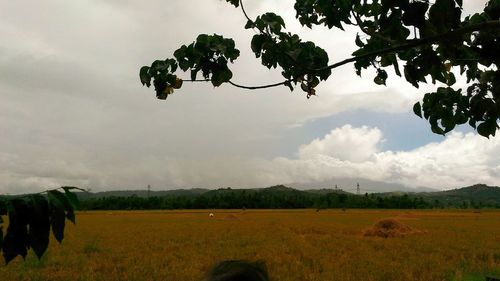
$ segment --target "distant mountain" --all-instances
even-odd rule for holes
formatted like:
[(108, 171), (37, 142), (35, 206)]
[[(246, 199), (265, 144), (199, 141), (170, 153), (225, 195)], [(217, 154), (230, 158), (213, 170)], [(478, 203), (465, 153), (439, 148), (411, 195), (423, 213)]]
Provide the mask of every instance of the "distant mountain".
[[(361, 193), (373, 193), (375, 196), (384, 198), (407, 195), (411, 198), (421, 197), (428, 202), (436, 203), (437, 201), (444, 206), (460, 206), (464, 205), (471, 206), (494, 206), (500, 204), (500, 187), (478, 184), (471, 186), (443, 191), (437, 191), (427, 188), (414, 189), (394, 184), (388, 184), (379, 182), (363, 180), (359, 180)], [(257, 189), (246, 189), (224, 188), (212, 190), (199, 188), (158, 191), (150, 191), (150, 197), (182, 197), (193, 198), (201, 196), (214, 198), (242, 194), (250, 195), (255, 194), (276, 198), (295, 197), (314, 198), (333, 193), (337, 194), (354, 195), (357, 188), (343, 189), (344, 185), (337, 184), (337, 189), (333, 188), (320, 188), (312, 189), (309, 187), (322, 187), (335, 186), (331, 181), (314, 184), (301, 184), (299, 189), (281, 185)], [(92, 193), (77, 193), (81, 200), (109, 197), (133, 197), (145, 198), (149, 195), (147, 190), (124, 190), (122, 191), (111, 191)], [(376, 190), (388, 190), (388, 192), (373, 192)], [(420, 190), (424, 190), (424, 192), (416, 192)]]
[(481, 204), (500, 204), (500, 187), (496, 186), (490, 186), (483, 184), (478, 184), (470, 186), (456, 189), (434, 192), (419, 193), (419, 195), (429, 198), (429, 197), (440, 201), (452, 203), (467, 202), (471, 204), (477, 203), (481, 202)]
[(360, 179), (346, 178), (337, 178), (329, 180), (313, 182), (301, 183), (291, 183), (286, 185), (288, 186), (303, 190), (308, 190), (335, 189), (335, 185), (339, 190), (348, 191), (346, 192), (356, 193), (357, 183), (359, 183), (360, 187), (360, 191), (362, 194), (367, 193), (397, 192), (433, 192), (438, 190), (426, 187), (409, 187), (401, 184), (382, 182), (359, 178)]
[[(116, 191), (92, 192), (88, 193), (80, 192), (77, 193), (78, 197), (84, 199), (92, 198), (113, 197), (128, 197), (135, 196), (139, 197), (144, 198), (148, 197), (148, 190), (118, 190)], [(191, 189), (179, 189), (171, 190), (155, 191), (151, 190), (149, 196), (152, 197), (177, 196), (194, 196), (202, 194), (211, 191), (208, 189), (195, 188)]]

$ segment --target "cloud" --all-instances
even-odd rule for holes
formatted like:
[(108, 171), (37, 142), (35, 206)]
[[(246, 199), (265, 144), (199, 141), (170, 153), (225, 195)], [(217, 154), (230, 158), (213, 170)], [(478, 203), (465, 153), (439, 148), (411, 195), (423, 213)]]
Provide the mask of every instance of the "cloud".
[(380, 145), (383, 141), (383, 135), (379, 129), (366, 127), (354, 128), (348, 124), (342, 127), (334, 129), (323, 138), (314, 140), (310, 143), (299, 147), (298, 157), (294, 159), (282, 157), (274, 159), (268, 168), (268, 173), (272, 173), (274, 178), (280, 178), (288, 182), (301, 182), (322, 181), (334, 178), (359, 178), (403, 184), (410, 187), (422, 186), (443, 189), (481, 183), (496, 185), (500, 184), (500, 177), (498, 172), (500, 165), (500, 160), (497, 156), (500, 152), (500, 139), (487, 139), (475, 134), (452, 133), (440, 142), (431, 143), (409, 151), (379, 151)]
[(345, 160), (352, 162), (362, 162), (367, 161), (371, 157), (378, 152), (378, 146), (382, 140), (382, 132), (376, 128), (372, 129), (365, 127), (355, 129), (348, 125), (333, 130), (322, 139), (316, 139), (306, 145), (301, 146), (299, 149), (298, 155), (300, 159), (312, 159), (320, 155)]

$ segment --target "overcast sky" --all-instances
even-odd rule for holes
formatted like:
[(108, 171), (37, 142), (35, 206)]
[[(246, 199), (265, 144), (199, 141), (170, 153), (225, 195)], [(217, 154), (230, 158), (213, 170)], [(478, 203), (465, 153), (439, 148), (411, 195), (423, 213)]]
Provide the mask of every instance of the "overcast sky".
[[(138, 77), (139, 67), (170, 56), (182, 44), (190, 44), (199, 33), (215, 33), (234, 38), (242, 53), (234, 67), (234, 81), (241, 84), (258, 85), (282, 81), (278, 71), (263, 68), (250, 52), (249, 43), (253, 33), (243, 29), (245, 21), (239, 10), (221, 0), (171, 0), (167, 1), (83, 0), (68, 1), (0, 0), (0, 193), (23, 193), (70, 185), (100, 190), (145, 188), (149, 183), (156, 190), (186, 187), (262, 187), (281, 183), (322, 181), (337, 177), (360, 178), (441, 189), (458, 187), (476, 183), (500, 184), (500, 138), (484, 139), (465, 127), (444, 137), (431, 134), (428, 123), (411, 114), (411, 107), (431, 86), (415, 89), (399, 78), (391, 77), (386, 87), (374, 85), (372, 73), (366, 72), (361, 79), (355, 75), (351, 64), (334, 70), (331, 78), (318, 89), (318, 96), (307, 100), (302, 91), (290, 92), (285, 87), (251, 92), (224, 85), (216, 90), (209, 84), (186, 84), (166, 101), (157, 100), (153, 90), (141, 86)], [(270, 10), (283, 15), (289, 29), (328, 50), (331, 62), (343, 59), (353, 51), (355, 32), (331, 32), (322, 28), (312, 31), (300, 27), (294, 18), (293, 1), (252, 1), (247, 2), (248, 12), (254, 16)], [(466, 12), (478, 11), (485, 4), (485, 0), (465, 0)]]

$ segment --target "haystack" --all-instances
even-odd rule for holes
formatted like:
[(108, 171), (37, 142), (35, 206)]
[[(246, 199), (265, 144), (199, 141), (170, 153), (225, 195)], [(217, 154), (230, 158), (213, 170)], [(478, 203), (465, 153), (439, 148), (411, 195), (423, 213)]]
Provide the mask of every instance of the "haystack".
[(411, 234), (420, 233), (421, 231), (416, 230), (401, 222), (393, 218), (385, 218), (387, 219), (382, 219), (375, 223), (372, 228), (365, 231), (363, 236), (372, 236), (388, 238), (389, 237), (402, 237), (406, 235)]

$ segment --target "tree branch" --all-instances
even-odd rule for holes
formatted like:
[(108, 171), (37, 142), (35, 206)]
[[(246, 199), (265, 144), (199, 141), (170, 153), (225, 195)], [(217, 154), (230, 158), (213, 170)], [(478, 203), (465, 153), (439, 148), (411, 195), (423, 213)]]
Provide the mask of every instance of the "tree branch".
[(288, 82), (290, 82), (290, 80), (287, 80), (285, 81), (273, 84), (271, 84), (260, 86), (246, 86), (240, 85), (230, 81), (228, 83), (236, 87), (244, 89), (252, 90), (269, 88), (279, 86), (284, 85)]
[[(349, 58), (320, 69), (309, 69), (312, 71), (320, 71), (328, 69), (333, 69), (349, 63), (363, 59), (375, 57), (377, 56), (409, 49), (424, 45), (446, 40), (453, 37), (477, 31), (481, 31), (493, 29), (500, 29), (500, 21), (495, 20), (467, 26), (442, 34), (420, 39), (413, 40), (409, 40), (405, 43), (397, 46), (370, 52), (365, 54)], [(265, 89), (285, 85), (293, 80), (286, 80), (278, 83), (256, 86), (247, 86), (238, 84), (228, 80), (228, 83), (235, 87), (250, 90)], [(207, 82), (211, 81), (210, 79), (186, 80), (182, 81), (191, 82)], [(243, 12), (246, 18), (251, 21), (246, 12), (243, 6), (243, 1), (240, 0), (240, 4)]]
[[(280, 82), (271, 84), (256, 86), (247, 86), (238, 84), (231, 81), (228, 81), (228, 83), (235, 87), (245, 89), (252, 90), (269, 88), (279, 86), (284, 85), (288, 82), (291, 82), (291, 80), (287, 80)], [(191, 79), (186, 80), (182, 79), (183, 81), (188, 82), (209, 82), (212, 80), (208, 79), (204, 79), (190, 80)]]
[[(243, 4), (243, 0), (240, 0), (240, 6), (243, 13), (247, 20), (253, 23), (255, 23), (249, 18), (248, 14), (247, 14)], [(254, 25), (255, 27), (255, 24)]]
[(500, 21), (495, 20), (467, 26), (442, 34), (420, 39), (407, 41), (408, 43), (388, 48), (370, 52), (365, 54), (349, 58), (333, 64), (321, 69), (316, 69), (313, 71), (319, 71), (329, 69), (333, 69), (343, 65), (363, 59), (375, 57), (381, 55), (387, 54), (409, 49), (424, 45), (446, 40), (452, 37), (458, 36), (476, 31), (483, 31), (493, 29), (500, 30)]

